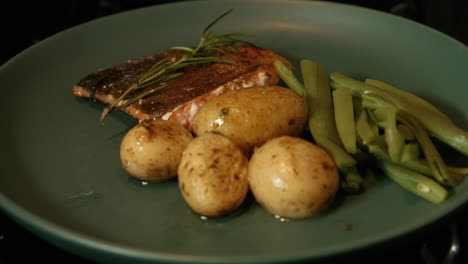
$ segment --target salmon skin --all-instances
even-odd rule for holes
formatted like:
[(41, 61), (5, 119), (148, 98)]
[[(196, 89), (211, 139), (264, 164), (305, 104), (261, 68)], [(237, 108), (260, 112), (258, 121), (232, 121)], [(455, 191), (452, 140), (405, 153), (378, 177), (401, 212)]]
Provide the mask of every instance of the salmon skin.
[[(273, 51), (249, 44), (243, 43), (232, 46), (236, 51), (217, 52), (215, 55), (223, 59), (232, 60), (233, 64), (219, 62), (187, 67), (182, 69), (183, 75), (166, 82), (167, 86), (121, 109), (123, 111), (139, 120), (154, 119), (158, 118), (175, 121), (191, 131), (192, 118), (201, 106), (208, 100), (229, 90), (258, 86), (274, 85), (278, 83), (279, 78), (273, 66), (273, 62), (279, 59), (292, 68), (292, 64), (283, 57)], [(90, 99), (107, 105), (111, 104), (157, 62), (165, 58), (169, 57), (171, 61), (175, 61), (183, 55), (183, 51), (173, 50), (168, 50), (163, 52), (139, 58), (129, 60), (124, 63), (95, 71), (84, 77), (71, 89), (74, 96)], [(152, 88), (150, 86), (132, 93), (139, 93)]]

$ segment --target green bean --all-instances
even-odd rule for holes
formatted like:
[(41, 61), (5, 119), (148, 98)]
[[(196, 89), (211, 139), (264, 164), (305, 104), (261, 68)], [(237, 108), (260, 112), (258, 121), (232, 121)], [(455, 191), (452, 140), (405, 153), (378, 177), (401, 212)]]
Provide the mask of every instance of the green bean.
[(461, 167), (447, 166), (447, 168), (450, 173), (454, 173), (460, 175), (462, 177), (466, 175), (468, 175), (468, 168), (466, 167)]
[(306, 98), (310, 109), (309, 114), (309, 127), (314, 138), (326, 138), (341, 147), (341, 141), (338, 134), (335, 123), (333, 109), (333, 105), (331, 91), (329, 87), (328, 72), (324, 67), (314, 61), (306, 60), (301, 60), (300, 63), (301, 71), (303, 79)]
[(386, 139), (385, 135), (378, 135), (371, 143), (371, 144), (376, 145), (382, 145), (380, 146), (385, 145), (386, 147)]
[[(423, 159), (413, 159), (411, 160), (401, 161), (396, 164), (405, 168), (413, 171), (430, 177), (435, 179), (434, 174), (432, 170), (428, 164), (427, 160)], [(387, 153), (386, 148), (382, 147), (382, 145), (369, 145), (368, 148), (369, 152), (376, 158), (381, 161), (391, 162), (390, 158)], [(460, 180), (464, 177), (462, 176), (467, 173), (468, 168), (462, 168), (447, 166), (447, 169), (453, 179), (454, 178)]]
[(391, 105), (384, 101), (382, 102), (375, 98), (364, 95), (362, 101), (363, 105), (367, 108), (373, 109), (371, 117), (375, 121), (377, 125), (384, 128), (384, 137), (386, 146), (390, 157), (393, 162), (398, 162), (401, 158), (402, 153), (405, 142), (404, 138), (401, 134), (397, 127), (397, 109)]
[(398, 124), (397, 127), (398, 130), (405, 140), (409, 141), (413, 141), (415, 140), (415, 136), (414, 135), (411, 131), (406, 125), (402, 124)]
[[(401, 165), (409, 169), (411, 169), (419, 173), (424, 174), (433, 178), (434, 178), (433, 172), (428, 163), (427, 160), (423, 159), (416, 159), (412, 160), (408, 160), (401, 163)], [(447, 170), (451, 177), (452, 178), (456, 179), (457, 181), (461, 181), (464, 177), (464, 175), (468, 174), (468, 168), (455, 167), (451, 166), (447, 166)]]
[(423, 159), (419, 158), (421, 159), (414, 159), (406, 160), (401, 162), (400, 165), (404, 167), (425, 175), (435, 179), (433, 172), (429, 165), (428, 166), (427, 160)]
[(384, 127), (386, 122), (388, 121), (388, 114), (387, 112), (388, 108), (388, 104), (383, 104), (379, 102), (371, 101), (370, 98), (366, 98), (368, 99), (364, 101), (362, 101), (363, 105), (366, 109), (372, 109), (372, 116), (374, 123), (381, 127)]
[[(424, 174), (433, 178), (434, 178), (434, 176), (432, 170), (428, 164), (427, 160), (423, 159), (412, 159), (414, 160), (409, 160), (405, 161), (400, 164), (401, 165), (407, 168), (415, 171), (419, 173)], [(450, 177), (455, 179), (459, 182), (463, 180), (464, 176), (468, 174), (468, 168), (461, 167), (447, 166), (447, 172), (451, 175)]]
[(305, 93), (304, 88), (302, 84), (295, 76), (291, 69), (286, 66), (281, 60), (276, 60), (273, 64), (274, 67), (276, 71), (280, 77), (286, 84), (289, 88), (298, 94), (305, 97)]
[(378, 136), (378, 131), (377, 127), (373, 127), (369, 122), (367, 112), (363, 110), (361, 110), (357, 115), (356, 125), (356, 130), (357, 136), (361, 139), (362, 143), (362, 144), (367, 145), (372, 143)]
[(426, 110), (432, 111), (436, 114), (438, 114), (442, 115), (446, 118), (448, 117), (447, 116), (441, 112), (441, 111), (431, 104), (423, 99), (413, 94), (397, 88), (387, 83), (383, 82), (379, 80), (371, 79), (366, 79), (364, 83), (369, 84), (375, 86), (387, 92), (396, 94), (397, 96), (401, 96), (406, 98), (412, 103), (418, 107), (422, 107), (428, 109)]
[(445, 163), (433, 143), (423, 126), (416, 119), (409, 115), (405, 113), (399, 113), (399, 120), (409, 127), (412, 132), (415, 136), (423, 152), (426, 159), (434, 174), (435, 179), (442, 184), (447, 185), (453, 186), (458, 184), (459, 180), (452, 177), (448, 172)]
[(345, 172), (344, 173), (344, 178), (342, 182), (341, 180), (341, 188), (347, 192), (350, 193), (354, 193), (359, 192), (362, 188), (363, 179), (357, 170), (356, 167), (350, 167), (350, 169)]
[(420, 148), (418, 143), (416, 142), (410, 142), (403, 145), (401, 157), (400, 161), (403, 162), (410, 160), (420, 159)]
[(331, 155), (335, 162), (339, 170), (344, 173), (348, 172), (349, 170), (353, 170), (357, 163), (355, 159), (346, 152), (341, 146), (336, 144), (325, 137), (317, 137), (319, 138), (314, 138), (317, 144), (327, 150), (327, 152)]
[(380, 162), (380, 166), (386, 175), (395, 182), (405, 189), (433, 203), (438, 204), (446, 200), (448, 196), (447, 190), (435, 181), (431, 179), (420, 174), (389, 162)]
[[(336, 163), (339, 170), (345, 176), (341, 185), (346, 187), (345, 191), (359, 191), (362, 180), (355, 167), (356, 163), (355, 159), (346, 152), (343, 146), (336, 127), (333, 110), (333, 105), (331, 91), (329, 85), (328, 73), (324, 67), (316, 62), (309, 60), (301, 60), (300, 65), (304, 84), (305, 94), (309, 107), (309, 118), (308, 123), (310, 131), (317, 144), (327, 150), (333, 158)], [(357, 173), (349, 173), (353, 171)]]
[(341, 188), (348, 192), (356, 192), (362, 188), (363, 180), (357, 169), (357, 161), (351, 154), (358, 156), (364, 151), (378, 160), (378, 164), (389, 178), (404, 188), (433, 203), (439, 203), (445, 200), (449, 194), (442, 185), (456, 186), (468, 172), (468, 168), (461, 168), (446, 165), (429, 136), (433, 136), (465, 155), (468, 155), (468, 132), (458, 127), (444, 114), (434, 106), (421, 98), (378, 80), (368, 79), (363, 82), (355, 80), (337, 72), (328, 75), (327, 70), (319, 63), (309, 60), (301, 60), (300, 64), (303, 82), (299, 81), (291, 69), (278, 59), (274, 64), (275, 70), (288, 87), (306, 99), (309, 109), (308, 127), (316, 144), (324, 148), (334, 159), (342, 177)]
[[(428, 160), (429, 165), (433, 171), (434, 176), (437, 181), (442, 184), (452, 186), (458, 184), (458, 179), (453, 178), (447, 171), (446, 165), (423, 126), (420, 122), (409, 113), (402, 111), (398, 111), (397, 115), (397, 119), (409, 128), (414, 135), (418, 142), (426, 159)], [(362, 95), (362, 102), (365, 107), (376, 108), (384, 108), (386, 107), (395, 109), (394, 105), (379, 95), (372, 93), (367, 93)], [(392, 161), (398, 161), (393, 157), (391, 156)], [(390, 155), (392, 155), (391, 151), (389, 148)], [(389, 112), (388, 110), (383, 112)]]
[(348, 153), (355, 154), (357, 149), (356, 142), (356, 131), (354, 117), (354, 109), (352, 96), (348, 89), (337, 89), (332, 92), (335, 118), (335, 122), (338, 134), (345, 149)]
[[(328, 89), (328, 94), (322, 90), (318, 91), (317, 82), (321, 81), (320, 85), (324, 87), (329, 85), (327, 79), (322, 77), (328, 75), (323, 68), (315, 67), (314, 71), (306, 73), (305, 80), (306, 78), (308, 84), (315, 81), (315, 87), (308, 86), (309, 90), (308, 97), (305, 91), (304, 87), (289, 68), (281, 61), (277, 60), (274, 64), (276, 70), (282, 80), (292, 89), (306, 97), (310, 112), (309, 115), (309, 127), (311, 127), (311, 132), (316, 143), (328, 150), (330, 154), (337, 162), (337, 167), (343, 169), (350, 167), (355, 166), (356, 162), (353, 158), (346, 153), (339, 144), (340, 142), (336, 130), (333, 126), (334, 122), (332, 115), (333, 111), (327, 111), (332, 109), (332, 102), (329, 87)], [(318, 71), (324, 73), (319, 76)], [(320, 98), (318, 98), (318, 94), (320, 94)]]
[(396, 116), (398, 111), (393, 107), (384, 107), (385, 110), (387, 114), (387, 117), (384, 126), (384, 132), (386, 144), (388, 149), (389, 155), (392, 161), (397, 162), (401, 159), (402, 151), (403, 151), (404, 139), (402, 135), (399, 132), (397, 128), (397, 120)]
[(413, 116), (435, 137), (465, 155), (468, 155), (468, 132), (454, 125), (451, 120), (444, 116), (446, 115), (434, 114), (434, 111), (428, 110), (427, 107), (419, 107), (413, 103), (411, 99), (401, 94), (391, 93), (372, 85), (367, 84), (363, 82), (355, 80), (337, 72), (331, 73), (331, 85), (333, 89), (342, 88), (350, 89), (353, 95), (360, 96), (372, 94), (378, 96), (383, 100), (387, 101), (401, 111), (409, 113)]

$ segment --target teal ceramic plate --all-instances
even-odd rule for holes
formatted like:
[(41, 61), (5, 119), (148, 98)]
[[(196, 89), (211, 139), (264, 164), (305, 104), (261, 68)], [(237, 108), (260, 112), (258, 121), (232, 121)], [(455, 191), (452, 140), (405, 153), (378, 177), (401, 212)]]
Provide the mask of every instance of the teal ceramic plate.
[[(235, 10), (213, 29), (217, 32), (243, 31), (257, 35), (252, 41), (261, 46), (277, 51), (295, 62), (302, 58), (317, 60), (330, 70), (343, 72), (357, 78), (366, 77), (383, 80), (426, 98), (453, 117), (460, 126), (467, 128), (468, 99), (468, 51), (464, 45), (436, 31), (401, 18), (362, 8), (319, 2), (277, 1), (247, 1), (183, 2), (136, 10), (96, 20), (65, 31), (35, 45), (16, 56), (0, 68), (2, 128), (0, 132), (1, 138), (0, 197), (1, 207), (23, 225), (53, 243), (74, 253), (105, 261), (114, 261), (233, 262), (259, 262), (313, 259), (366, 248), (372, 245), (401, 237), (435, 222), (468, 201), (468, 180), (460, 185), (445, 203), (436, 206), (416, 197), (380, 176), (362, 195), (344, 198), (334, 209), (324, 215), (300, 221), (282, 221), (268, 214), (253, 202), (247, 204), (242, 212), (230, 217), (205, 221), (191, 212), (182, 199), (175, 181), (145, 186), (129, 178), (120, 167), (118, 149), (123, 133), (137, 122), (121, 113), (110, 115), (103, 126), (98, 121), (102, 106), (72, 97), (71, 88), (80, 78), (97, 69), (179, 45), (195, 45), (202, 28), (213, 18), (230, 8)], [(467, 165), (466, 159), (456, 159), (463, 165)], [(447, 153), (448, 162), (456, 161)]]

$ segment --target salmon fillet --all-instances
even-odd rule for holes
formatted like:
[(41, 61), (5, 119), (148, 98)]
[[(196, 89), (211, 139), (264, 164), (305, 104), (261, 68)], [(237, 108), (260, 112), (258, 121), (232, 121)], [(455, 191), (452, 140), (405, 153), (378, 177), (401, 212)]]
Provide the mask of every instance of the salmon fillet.
[[(143, 98), (121, 110), (141, 121), (148, 119), (162, 119), (175, 121), (191, 131), (191, 122), (194, 115), (203, 104), (212, 98), (230, 90), (258, 86), (274, 85), (278, 83), (279, 78), (273, 66), (273, 62), (279, 59), (292, 68), (292, 64), (283, 57), (272, 51), (249, 44), (242, 43), (234, 46), (236, 52), (228, 51), (222, 53), (218, 51), (215, 55), (223, 59), (233, 60), (234, 64), (224, 63), (212, 63), (184, 68), (181, 76), (166, 82), (167, 86), (148, 96)], [(86, 76), (73, 86), (72, 91), (74, 96), (90, 99), (107, 105), (111, 104), (157, 62), (167, 57), (174, 61), (182, 56), (183, 52), (175, 50), (169, 50), (140, 58), (133, 59), (121, 64), (95, 71)], [(153, 87), (149, 86), (133, 93), (140, 93)]]

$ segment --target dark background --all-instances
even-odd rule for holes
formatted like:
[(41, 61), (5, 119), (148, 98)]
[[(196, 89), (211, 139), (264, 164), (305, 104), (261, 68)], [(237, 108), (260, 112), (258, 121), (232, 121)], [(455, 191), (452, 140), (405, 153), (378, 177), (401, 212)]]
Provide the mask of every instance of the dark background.
[[(3, 0), (1, 5), (1, 19), (5, 21), (1, 24), (4, 29), (2, 33), (2, 48), (0, 64), (33, 44), (49, 36), (73, 26), (95, 18), (131, 9), (154, 4), (172, 2), (167, 0), (90, 0), (82, 1), (78, 0), (58, 1), (30, 1), (26, 3), (20, 0), (14, 1)], [(464, 0), (360, 0), (336, 0), (330, 2), (339, 2), (363, 6), (403, 16), (427, 25), (435, 29), (445, 33), (468, 45), (468, 1)]]
[[(55, 1), (4, 1), (0, 3), (1, 39), (0, 65), (30, 46), (52, 35), (68, 28), (99, 17), (127, 10), (155, 4), (173, 2), (161, 0), (135, 0), (119, 1), (115, 0)], [(352, 263), (356, 261), (367, 263), (394, 263), (399, 261), (403, 263), (425, 263), (429, 264), (442, 263), (442, 258), (448, 250), (452, 240), (458, 240), (460, 247), (453, 263), (468, 263), (466, 248), (468, 244), (468, 230), (465, 226), (468, 221), (468, 208), (465, 206), (424, 234), (418, 234), (413, 240), (400, 243), (391, 243), (370, 253), (359, 253), (341, 258), (342, 262)], [(379, 10), (408, 18), (426, 25), (444, 33), (468, 46), (468, 1), (464, 0), (408, 0), (404, 1), (392, 0), (338, 0), (330, 2), (339, 2), (357, 5)], [(42, 263), (91, 263), (88, 261), (63, 251), (51, 245), (25, 230), (0, 211), (0, 263), (30, 263), (29, 258)], [(424, 48), (423, 42), (420, 48)]]

